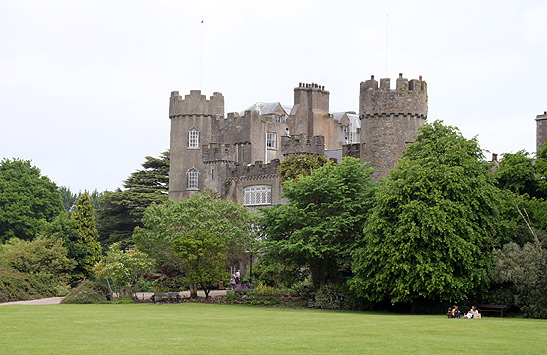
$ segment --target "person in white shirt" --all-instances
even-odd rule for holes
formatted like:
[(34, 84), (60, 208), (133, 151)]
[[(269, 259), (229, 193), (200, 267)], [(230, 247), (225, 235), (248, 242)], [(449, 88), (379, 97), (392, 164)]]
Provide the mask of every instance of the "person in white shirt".
[(478, 313), (478, 311), (475, 306), (472, 306), (472, 307), (465, 316), (465, 318), (471, 319), (475, 316), (474, 315)]

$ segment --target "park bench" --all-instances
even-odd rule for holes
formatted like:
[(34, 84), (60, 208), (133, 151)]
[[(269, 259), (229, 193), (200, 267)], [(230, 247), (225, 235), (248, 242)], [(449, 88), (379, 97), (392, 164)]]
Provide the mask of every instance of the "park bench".
[(502, 318), (505, 307), (504, 305), (498, 305), (482, 304), (478, 304), (478, 309), (481, 314), (484, 314), (484, 312), (497, 313), (499, 313)]
[(175, 302), (179, 302), (181, 298), (180, 294), (177, 292), (156, 292), (150, 298), (151, 302), (164, 302), (168, 301)]

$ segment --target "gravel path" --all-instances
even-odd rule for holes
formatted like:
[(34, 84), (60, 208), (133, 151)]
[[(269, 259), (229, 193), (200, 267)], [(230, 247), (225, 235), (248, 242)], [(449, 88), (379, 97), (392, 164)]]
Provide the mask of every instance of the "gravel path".
[[(51, 297), (53, 298), (34, 299), (36, 300), (18, 301), (14, 302), (0, 303), (0, 306), (13, 305), (54, 305), (58, 304), (62, 301), (63, 297)], [(138, 299), (148, 299), (152, 296), (153, 292), (136, 292)], [(215, 297), (222, 296), (226, 294), (226, 290), (214, 290), (210, 292), (210, 297)], [(184, 297), (189, 297), (189, 291), (183, 291), (179, 293)], [(204, 291), (198, 291), (198, 296), (205, 297)]]
[(32, 300), (22, 301), (10, 302), (4, 303), (0, 303), (0, 306), (13, 305), (54, 305), (58, 304), (62, 301), (63, 297), (53, 297), (51, 298), (45, 298)]

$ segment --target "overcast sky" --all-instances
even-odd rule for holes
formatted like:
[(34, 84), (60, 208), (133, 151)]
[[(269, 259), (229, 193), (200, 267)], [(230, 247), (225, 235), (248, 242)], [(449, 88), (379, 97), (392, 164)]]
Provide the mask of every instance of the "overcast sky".
[(115, 190), (143, 162), (146, 155), (157, 156), (169, 147), (168, 99), (171, 91), (178, 91), (183, 95), (200, 88), (208, 96), (217, 91), (224, 94), (226, 112), (239, 111), (258, 101), (293, 104), (293, 88), (300, 82), (316, 82), (330, 90), (330, 111), (358, 111), (359, 84), (371, 76), (396, 78), (400, 72), (410, 79), (422, 76), (428, 84), (429, 106), (428, 120), (442, 119), (447, 124), (457, 126), (468, 139), (477, 135), (482, 148), (497, 153), (535, 150), (535, 117), (547, 110), (547, 1), (331, 1), (227, 1), (44, 1), (0, 0), (0, 157), (28, 159), (59, 186), (68, 186), (72, 190)]

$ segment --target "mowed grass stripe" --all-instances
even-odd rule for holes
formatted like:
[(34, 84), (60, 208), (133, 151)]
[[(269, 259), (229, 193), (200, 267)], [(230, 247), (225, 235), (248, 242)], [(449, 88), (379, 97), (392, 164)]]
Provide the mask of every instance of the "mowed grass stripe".
[(44, 306), (6, 306), (0, 308), (0, 353), (52, 354), (67, 353), (90, 354), (125, 353), (144, 354), (205, 353), (234, 352), (246, 354), (265, 353), (276, 354), (299, 353), (398, 353), (402, 354), (449, 353), (478, 353), (547, 354), (547, 320), (485, 318), (481, 320), (460, 320), (437, 316), (400, 315), (363, 312), (338, 312), (317, 310), (273, 308), (250, 306), (193, 304), (186, 303), (167, 305), (135, 304), (131, 305), (66, 305)]

